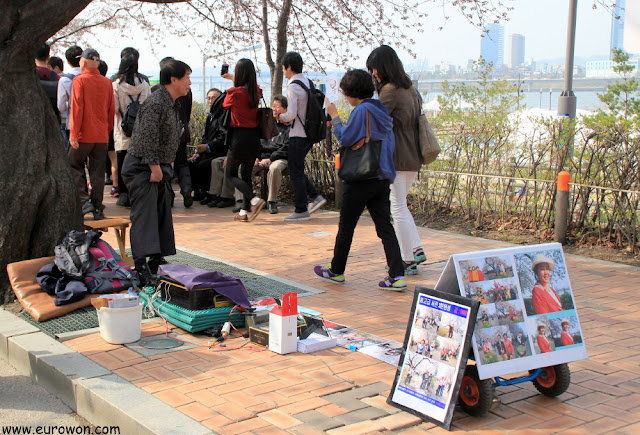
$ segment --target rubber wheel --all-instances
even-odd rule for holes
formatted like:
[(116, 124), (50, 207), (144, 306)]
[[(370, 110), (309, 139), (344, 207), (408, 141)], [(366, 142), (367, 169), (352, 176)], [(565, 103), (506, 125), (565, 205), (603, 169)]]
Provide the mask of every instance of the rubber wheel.
[(542, 394), (549, 397), (557, 397), (566, 391), (570, 385), (571, 377), (570, 369), (566, 363), (558, 365), (542, 368), (538, 377), (532, 380), (532, 382), (537, 390)]
[(465, 371), (460, 389), (458, 402), (463, 410), (468, 414), (472, 416), (480, 416), (486, 414), (489, 410), (493, 402), (493, 387), (491, 379), (481, 380), (480, 381), (476, 365), (467, 365)]

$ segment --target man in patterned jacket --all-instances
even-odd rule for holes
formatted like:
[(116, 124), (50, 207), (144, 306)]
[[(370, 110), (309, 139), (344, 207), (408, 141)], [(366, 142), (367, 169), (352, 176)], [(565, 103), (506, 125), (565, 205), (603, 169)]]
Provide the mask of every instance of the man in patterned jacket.
[(142, 105), (136, 119), (128, 152), (122, 168), (122, 175), (130, 193), (132, 225), (130, 235), (132, 253), (137, 271), (143, 285), (153, 285), (153, 274), (157, 273), (159, 265), (166, 263), (164, 256), (176, 254), (171, 209), (172, 192), (171, 183), (173, 169), (171, 165), (175, 158), (183, 126), (179, 118), (179, 104), (175, 100), (186, 95), (190, 90), (190, 67), (182, 61), (170, 60), (161, 67), (160, 76), (160, 89), (150, 95)]

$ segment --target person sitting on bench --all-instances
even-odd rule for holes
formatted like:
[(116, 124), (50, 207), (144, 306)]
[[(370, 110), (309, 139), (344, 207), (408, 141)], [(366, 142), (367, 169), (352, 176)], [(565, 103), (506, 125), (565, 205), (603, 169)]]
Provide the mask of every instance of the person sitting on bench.
[[(267, 207), (270, 214), (278, 214), (277, 203), (284, 173), (288, 166), (289, 132), (292, 126), (288, 123), (277, 122), (277, 126), (279, 131), (279, 135), (269, 140), (262, 140), (263, 154), (262, 158), (259, 163), (259, 166), (268, 169), (267, 175), (268, 197)], [(273, 97), (272, 106), (273, 113), (277, 120), (277, 114), (286, 113), (288, 106), (287, 98), (281, 95)], [(317, 206), (309, 208), (309, 212), (312, 213), (322, 206), (327, 201), (320, 195), (315, 200)], [(265, 157), (264, 153), (270, 151)], [(310, 195), (309, 188), (307, 193)]]

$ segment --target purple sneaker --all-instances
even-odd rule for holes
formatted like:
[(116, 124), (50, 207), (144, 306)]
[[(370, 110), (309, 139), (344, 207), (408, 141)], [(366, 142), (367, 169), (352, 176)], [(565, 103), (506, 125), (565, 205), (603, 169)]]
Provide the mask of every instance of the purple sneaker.
[(404, 276), (394, 278), (390, 277), (385, 278), (384, 280), (379, 282), (379, 289), (383, 290), (396, 291), (402, 291), (407, 289), (407, 284)]
[(340, 275), (333, 273), (330, 269), (330, 264), (328, 267), (316, 266), (314, 267), (314, 271), (315, 275), (322, 279), (333, 283), (342, 284), (346, 281), (344, 275)]

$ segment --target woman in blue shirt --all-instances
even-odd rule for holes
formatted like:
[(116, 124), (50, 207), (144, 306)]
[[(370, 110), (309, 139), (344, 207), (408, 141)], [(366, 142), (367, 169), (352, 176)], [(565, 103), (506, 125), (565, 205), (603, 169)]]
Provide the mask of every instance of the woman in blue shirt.
[(328, 267), (315, 266), (314, 271), (318, 277), (336, 283), (344, 283), (344, 272), (353, 237), (354, 231), (360, 216), (366, 206), (372, 218), (378, 235), (382, 240), (389, 269), (389, 276), (379, 283), (378, 287), (383, 290), (401, 291), (408, 287), (404, 278), (404, 269), (399, 246), (390, 216), (390, 202), (389, 198), (390, 184), (395, 179), (395, 171), (393, 163), (394, 138), (393, 131), (393, 121), (386, 109), (378, 100), (372, 100), (374, 89), (372, 76), (364, 70), (349, 70), (340, 82), (340, 87), (350, 105), (354, 107), (347, 125), (343, 125), (334, 103), (327, 107), (328, 114), (332, 117), (334, 132), (342, 147), (351, 147), (367, 136), (366, 129), (366, 117), (369, 112), (371, 140), (382, 140), (381, 148), (380, 165), (377, 177), (361, 181), (344, 182), (343, 196), (338, 233), (336, 239), (333, 259)]

